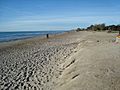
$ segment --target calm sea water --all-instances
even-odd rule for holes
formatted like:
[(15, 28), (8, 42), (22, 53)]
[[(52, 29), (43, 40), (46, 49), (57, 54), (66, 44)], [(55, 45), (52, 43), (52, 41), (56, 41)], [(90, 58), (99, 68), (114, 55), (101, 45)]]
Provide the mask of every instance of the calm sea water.
[(42, 36), (48, 34), (58, 34), (63, 32), (65, 31), (22, 31), (18, 32), (0, 32), (0, 42), (6, 42), (16, 40), (28, 38), (39, 36)]

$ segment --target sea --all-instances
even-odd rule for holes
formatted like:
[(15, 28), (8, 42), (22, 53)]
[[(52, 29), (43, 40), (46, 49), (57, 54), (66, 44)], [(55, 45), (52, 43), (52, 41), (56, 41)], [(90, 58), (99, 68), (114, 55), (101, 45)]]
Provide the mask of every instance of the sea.
[(59, 34), (64, 32), (66, 31), (19, 31), (15, 32), (0, 32), (0, 42), (6, 42), (18, 40), (29, 38), (40, 36), (43, 36), (47, 34), (51, 35), (54, 34)]

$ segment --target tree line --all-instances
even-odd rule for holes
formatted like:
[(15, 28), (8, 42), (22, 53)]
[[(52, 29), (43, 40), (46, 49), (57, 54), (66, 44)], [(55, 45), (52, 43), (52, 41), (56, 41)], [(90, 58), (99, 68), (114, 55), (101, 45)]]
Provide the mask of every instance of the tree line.
[(118, 25), (109, 25), (107, 26), (103, 23), (101, 24), (90, 25), (89, 27), (85, 28), (77, 28), (76, 31), (81, 31), (86, 30), (89, 31), (87, 30), (96, 31), (104, 31), (108, 30), (109, 31), (120, 31), (120, 24)]

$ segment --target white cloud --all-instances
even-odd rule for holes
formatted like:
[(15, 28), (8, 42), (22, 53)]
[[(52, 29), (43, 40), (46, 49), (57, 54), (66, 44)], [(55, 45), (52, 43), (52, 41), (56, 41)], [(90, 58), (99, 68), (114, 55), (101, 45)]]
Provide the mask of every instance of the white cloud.
[(120, 21), (120, 17), (104, 16), (84, 16), (78, 17), (80, 16), (74, 17), (55, 17), (53, 16), (49, 17), (41, 16), (43, 17), (39, 16), (30, 16), (26, 17), (23, 17), (15, 19), (15, 20), (4, 23), (1, 23), (0, 26), (0, 30), (37, 30), (35, 29), (44, 30), (49, 30), (54, 29), (52, 30), (65, 29), (75, 28), (76, 25), (74, 24), (79, 23), (77, 24), (81, 23), (88, 24), (103, 23), (107, 23), (110, 24), (111, 22), (115, 23), (119, 23)]

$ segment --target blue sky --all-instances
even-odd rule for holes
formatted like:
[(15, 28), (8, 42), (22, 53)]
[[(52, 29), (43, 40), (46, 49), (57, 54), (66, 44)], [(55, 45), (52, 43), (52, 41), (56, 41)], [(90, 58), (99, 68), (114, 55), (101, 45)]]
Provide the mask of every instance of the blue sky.
[(107, 25), (114, 24), (120, 24), (120, 0), (0, 0), (0, 31), (36, 31), (43, 30), (69, 30), (80, 27), (86, 27), (92, 24), (102, 23), (106, 23)]

